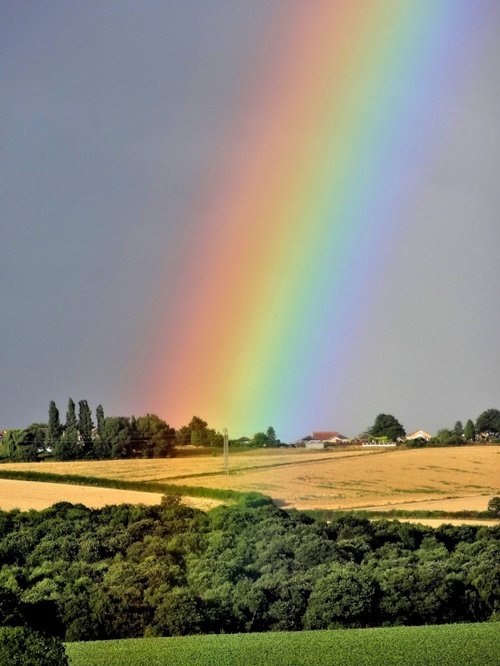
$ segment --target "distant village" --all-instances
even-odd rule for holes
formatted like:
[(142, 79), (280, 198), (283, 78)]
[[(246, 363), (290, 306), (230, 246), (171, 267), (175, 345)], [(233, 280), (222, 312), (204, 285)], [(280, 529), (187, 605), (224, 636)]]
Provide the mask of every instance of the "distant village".
[(38, 461), (49, 459), (62, 460), (170, 457), (178, 454), (180, 448), (187, 446), (212, 450), (229, 445), (236, 448), (302, 447), (311, 450), (328, 450), (348, 446), (372, 448), (440, 446), (459, 445), (478, 442), (500, 442), (500, 410), (492, 408), (481, 413), (474, 422), (469, 418), (464, 425), (458, 420), (451, 429), (443, 428), (433, 435), (422, 428), (407, 434), (401, 423), (391, 414), (378, 414), (372, 426), (356, 437), (350, 438), (337, 431), (315, 431), (299, 439), (287, 442), (282, 442), (271, 425), (266, 432), (257, 432), (253, 436), (230, 440), (227, 432), (221, 433), (208, 426), (207, 422), (195, 415), (187, 425), (176, 430), (161, 418), (153, 414), (137, 417), (106, 417), (101, 405), (97, 406), (94, 417), (86, 400), (79, 400), (77, 412), (75, 401), (69, 398), (65, 422), (61, 422), (58, 409), (54, 401), (49, 404), (48, 422), (34, 423), (23, 429), (0, 430), (0, 460)]
[(299, 447), (303, 446), (307, 449), (320, 450), (336, 446), (342, 446), (350, 444), (355, 445), (360, 445), (364, 447), (395, 447), (399, 442), (421, 440), (429, 442), (433, 436), (425, 430), (419, 430), (399, 438), (395, 441), (391, 441), (389, 437), (385, 436), (377, 437), (368, 434), (353, 438), (347, 437), (336, 431), (313, 431), (312, 434), (290, 443), (289, 445)]

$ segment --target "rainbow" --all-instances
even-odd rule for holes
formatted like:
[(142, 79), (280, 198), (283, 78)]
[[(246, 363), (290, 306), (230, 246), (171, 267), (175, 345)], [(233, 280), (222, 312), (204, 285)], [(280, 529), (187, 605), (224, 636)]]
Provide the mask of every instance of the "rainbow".
[(215, 427), (228, 427), (232, 435), (251, 434), (273, 423), (279, 434), (302, 436), (313, 428), (343, 427), (335, 407), (342, 392), (356, 390), (349, 383), (349, 367), (355, 357), (358, 334), (377, 298), (383, 271), (405, 236), (408, 213), (419, 196), (422, 174), (445, 135), (460, 95), (460, 81), (495, 3), (460, 0), (315, 0), (284, 3), (249, 65), (238, 112), (225, 129), (199, 197), (190, 214), (196, 217), (197, 236), (178, 239), (177, 265), (164, 276), (165, 294), (156, 302), (140, 362), (140, 389), (149, 405), (176, 427), (198, 414)]

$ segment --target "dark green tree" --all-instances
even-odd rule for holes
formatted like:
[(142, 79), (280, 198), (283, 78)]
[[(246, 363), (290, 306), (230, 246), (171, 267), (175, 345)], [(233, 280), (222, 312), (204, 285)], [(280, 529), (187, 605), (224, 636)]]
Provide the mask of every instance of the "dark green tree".
[(93, 424), (91, 411), (86, 400), (80, 400), (79, 403), (78, 429), (82, 446), (82, 454), (84, 457), (88, 457), (92, 451), (93, 440), (92, 439), (92, 434)]
[(109, 450), (110, 457), (115, 458), (123, 458), (131, 456), (132, 442), (130, 419), (126, 417), (107, 417), (105, 423), (103, 431), (102, 440), (105, 450)]
[(372, 617), (377, 590), (375, 581), (368, 573), (364, 573), (361, 568), (351, 564), (342, 565), (334, 564), (331, 573), (317, 582), (310, 596), (307, 610), (304, 617), (304, 626), (308, 629), (332, 629), (340, 627), (362, 627), (370, 624)]
[(22, 440), (25, 432), (23, 429), (11, 429), (6, 431), (1, 440), (3, 455), (8, 458), (12, 458), (15, 457), (17, 449), (21, 440)]
[(477, 418), (476, 425), (476, 433), (487, 433), (495, 437), (500, 437), (500, 410), (492, 408), (485, 411)]
[(172, 453), (175, 440), (175, 430), (156, 415), (152, 414), (137, 418), (135, 423), (141, 444), (141, 451), (143, 456), (149, 458), (166, 457)]
[(209, 429), (206, 421), (194, 415), (193, 417), (188, 425), (181, 428), (177, 431), (176, 437), (178, 445), (185, 445), (189, 444), (197, 446), (212, 446), (221, 444), (221, 437), (214, 431)]
[(273, 447), (277, 445), (278, 441), (274, 427), (270, 426), (269, 426), (266, 432), (266, 433), (268, 440), (268, 445)]
[(60, 639), (46, 636), (26, 627), (1, 627), (0, 632), (0, 664), (15, 666), (68, 666), (68, 660), (65, 653), (64, 646)]
[(153, 625), (158, 636), (179, 636), (200, 633), (203, 620), (203, 616), (199, 608), (199, 602), (190, 591), (184, 588), (176, 588), (166, 594), (163, 600), (156, 609)]
[(92, 444), (93, 452), (93, 456), (98, 459), (108, 459), (111, 455), (111, 447), (109, 443), (105, 438), (105, 421), (106, 421), (103, 408), (101, 404), (99, 404), (96, 409), (97, 431), (97, 435), (93, 440)]
[(17, 459), (29, 462), (33, 462), (38, 460), (45, 447), (46, 433), (46, 428), (45, 424), (39, 424), (36, 423), (32, 424), (22, 432), (22, 435), (19, 439), (13, 456)]
[(59, 413), (55, 401), (50, 401), (49, 408), (48, 426), (45, 444), (47, 448), (55, 449), (59, 441), (62, 434), (62, 426), (61, 426)]
[(473, 441), (475, 440), (476, 432), (474, 424), (472, 420), (468, 419), (465, 425), (464, 432), (464, 437), (467, 442)]
[(196, 416), (194, 416), (188, 426), (191, 434), (190, 439), (190, 443), (196, 446), (207, 446), (207, 428), (208, 424), (202, 419)]
[(76, 413), (76, 406), (74, 402), (70, 396), (68, 402), (68, 406), (66, 414), (66, 418), (65, 427), (66, 430), (71, 429), (78, 430), (78, 425)]
[(269, 440), (267, 434), (263, 432), (258, 432), (254, 434), (254, 435), (251, 442), (251, 445), (257, 447), (264, 447), (269, 445)]
[(184, 446), (191, 443), (191, 432), (188, 426), (186, 425), (177, 430), (176, 435), (176, 444), (180, 446)]
[(458, 437), (462, 438), (464, 434), (464, 430), (462, 422), (459, 419), (455, 424), (454, 428), (454, 432)]
[(81, 453), (81, 447), (79, 439), (78, 423), (76, 413), (75, 402), (69, 397), (64, 433), (60, 440), (56, 449), (56, 457), (62, 460), (72, 460), (80, 457)]
[(395, 417), (391, 415), (381, 413), (376, 418), (373, 426), (368, 431), (371, 436), (379, 438), (380, 437), (387, 437), (389, 440), (394, 441), (405, 436), (405, 431), (403, 427)]
[(99, 404), (96, 409), (97, 430), (98, 436), (102, 436), (103, 431), (105, 422), (105, 417), (104, 410), (101, 404)]
[(207, 435), (207, 445), (210, 447), (223, 447), (223, 435), (215, 430), (213, 429), (207, 429), (206, 433)]
[(457, 434), (454, 430), (444, 429), (440, 429), (436, 435), (436, 436), (432, 439), (441, 444), (446, 444), (450, 445), (459, 444), (462, 442), (462, 437)]
[(488, 503), (488, 511), (496, 518), (500, 518), (500, 497), (497, 496), (490, 499)]

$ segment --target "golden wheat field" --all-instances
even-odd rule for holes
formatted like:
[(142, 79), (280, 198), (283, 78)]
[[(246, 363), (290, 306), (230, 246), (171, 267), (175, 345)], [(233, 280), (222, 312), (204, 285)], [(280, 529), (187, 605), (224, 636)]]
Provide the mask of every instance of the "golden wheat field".
[[(213, 488), (227, 488), (242, 491), (258, 491), (273, 497), (281, 506), (307, 509), (316, 508), (416, 509), (457, 511), (464, 510), (485, 510), (490, 497), (500, 494), (500, 446), (477, 446), (466, 447), (388, 450), (346, 449), (329, 452), (307, 451), (299, 449), (260, 450), (230, 454), (230, 475), (224, 474), (222, 456), (194, 456), (169, 459), (5, 464), (2, 468), (100, 477), (114, 479), (164, 482)], [(76, 486), (55, 485), (51, 492), (52, 501), (67, 500), (89, 503), (91, 499), (85, 500), (85, 493), (100, 491), (109, 503), (119, 501), (141, 501), (128, 491), (88, 488), (78, 488), (78, 500)], [(4, 480), (0, 480), (0, 507), (5, 508), (13, 493)], [(25, 508), (43, 492), (38, 485), (53, 485), (36, 483), (26, 496)], [(204, 499), (193, 498), (193, 504), (205, 508), (215, 505)]]
[[(155, 493), (104, 488), (45, 482), (0, 479), (0, 509), (8, 511), (14, 509), (24, 511), (32, 509), (41, 510), (49, 507), (58, 502), (67, 501), (74, 503), (80, 503), (90, 508), (101, 508), (107, 505), (126, 503), (135, 504), (153, 505), (161, 502), (162, 495)], [(208, 510), (221, 504), (221, 501), (209, 498), (187, 497), (182, 500), (190, 506), (204, 510)]]

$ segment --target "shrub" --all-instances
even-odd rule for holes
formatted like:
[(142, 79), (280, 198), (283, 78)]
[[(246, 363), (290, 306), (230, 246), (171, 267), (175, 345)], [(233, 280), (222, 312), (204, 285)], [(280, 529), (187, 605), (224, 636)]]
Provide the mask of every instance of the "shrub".
[(49, 637), (25, 627), (1, 627), (0, 632), (0, 666), (68, 666), (68, 662), (62, 642), (57, 638)]
[(494, 497), (489, 501), (488, 506), (488, 512), (497, 518), (500, 518), (500, 497)]

